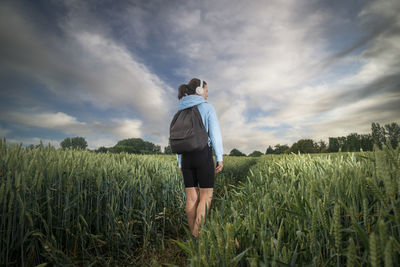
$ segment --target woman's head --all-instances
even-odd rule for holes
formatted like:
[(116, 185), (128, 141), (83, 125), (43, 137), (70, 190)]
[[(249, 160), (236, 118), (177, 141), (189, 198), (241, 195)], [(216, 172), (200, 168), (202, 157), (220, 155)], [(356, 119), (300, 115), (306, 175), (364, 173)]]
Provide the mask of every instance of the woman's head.
[[(189, 81), (188, 85), (191, 90), (194, 94), (196, 92), (196, 88), (200, 86), (201, 84), (201, 83), (200, 79), (196, 78), (194, 78)], [(206, 81), (203, 80), (203, 87), (204, 89), (207, 84)]]
[[(194, 78), (190, 80), (188, 84), (183, 84), (179, 86), (178, 91), (178, 99), (180, 99), (185, 96), (187, 95), (191, 95), (196, 94), (196, 88), (200, 86), (202, 84), (201, 83), (200, 79), (196, 78)], [(207, 84), (203, 79), (203, 84), (202, 86), (204, 90), (203, 94), (198, 94), (200, 95), (207, 99), (208, 95), (208, 91)]]
[(206, 100), (208, 96), (208, 89), (206, 81), (203, 80), (201, 83), (201, 80), (197, 78), (194, 78), (190, 80), (188, 84), (189, 90), (192, 94), (196, 94), (196, 88), (201, 86), (202, 84), (203, 89), (203, 93), (201, 94), (197, 94), (203, 96)]

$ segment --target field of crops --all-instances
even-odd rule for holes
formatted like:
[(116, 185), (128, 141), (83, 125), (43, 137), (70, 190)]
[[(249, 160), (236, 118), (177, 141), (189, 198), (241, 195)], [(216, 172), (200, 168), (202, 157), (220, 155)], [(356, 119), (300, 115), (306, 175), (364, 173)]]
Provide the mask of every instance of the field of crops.
[[(44, 146), (28, 150), (18, 145), (6, 145), (5, 140), (0, 142), (0, 265), (18, 266), (53, 265), (67, 265), (122, 266), (144, 264), (173, 264), (198, 266), (399, 266), (400, 259), (400, 149), (369, 152), (308, 155), (263, 156), (259, 158), (224, 157), (224, 171), (216, 176), (215, 192), (211, 212), (196, 241), (186, 233), (187, 225), (184, 210), (185, 200), (183, 182), (174, 156), (157, 155), (99, 154), (87, 151), (61, 150)], [(180, 257), (160, 257), (152, 259), (149, 255), (177, 252)]]

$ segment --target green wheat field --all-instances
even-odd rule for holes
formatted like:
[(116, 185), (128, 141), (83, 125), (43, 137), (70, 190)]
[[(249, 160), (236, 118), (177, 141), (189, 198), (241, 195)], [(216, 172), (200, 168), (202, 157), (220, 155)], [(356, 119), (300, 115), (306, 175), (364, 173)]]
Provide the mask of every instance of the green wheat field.
[(160, 155), (106, 154), (87, 151), (56, 149), (48, 145), (32, 149), (8, 144), (3, 139), (0, 144), (0, 265), (6, 266), (216, 266), (400, 266), (400, 145), (396, 150), (385, 148), (369, 152), (304, 155), (266, 155), (259, 157), (224, 157), (224, 171), (217, 175), (212, 208), (197, 240), (192, 239), (187, 229), (183, 181), (174, 156)]

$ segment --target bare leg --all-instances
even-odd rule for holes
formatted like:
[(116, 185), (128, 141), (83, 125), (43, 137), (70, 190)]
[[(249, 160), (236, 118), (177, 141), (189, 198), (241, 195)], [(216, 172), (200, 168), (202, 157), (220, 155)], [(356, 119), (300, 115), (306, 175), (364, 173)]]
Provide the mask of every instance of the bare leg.
[(189, 228), (192, 234), (193, 234), (196, 217), (196, 214), (198, 202), (198, 195), (197, 188), (195, 187), (189, 187), (185, 189), (186, 191), (186, 205), (185, 209), (186, 211)]
[(192, 234), (196, 237), (198, 237), (199, 227), (200, 229), (201, 224), (205, 222), (206, 206), (207, 208), (207, 214), (209, 213), (213, 194), (213, 188), (200, 188), (200, 201), (197, 207), (196, 221), (195, 222)]

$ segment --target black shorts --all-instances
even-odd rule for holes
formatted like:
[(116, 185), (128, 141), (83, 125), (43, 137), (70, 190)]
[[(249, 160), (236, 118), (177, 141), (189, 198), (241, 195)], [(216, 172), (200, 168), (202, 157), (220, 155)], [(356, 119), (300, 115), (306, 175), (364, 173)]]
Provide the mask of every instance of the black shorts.
[(182, 160), (181, 164), (182, 168), (182, 175), (183, 173), (185, 187), (195, 187), (199, 186), (201, 188), (214, 188), (214, 180), (215, 174), (213, 158), (213, 153), (212, 148), (207, 145), (202, 151), (197, 151), (185, 153), (182, 154)]

